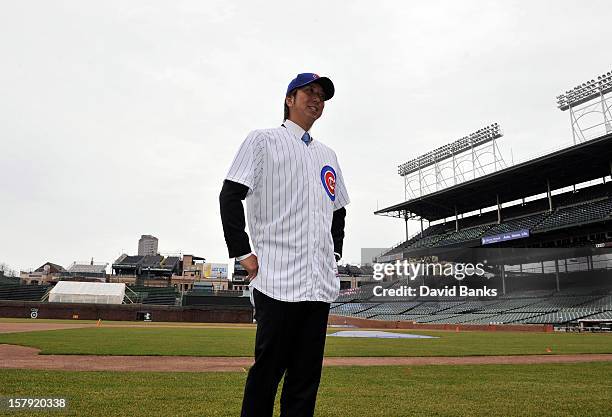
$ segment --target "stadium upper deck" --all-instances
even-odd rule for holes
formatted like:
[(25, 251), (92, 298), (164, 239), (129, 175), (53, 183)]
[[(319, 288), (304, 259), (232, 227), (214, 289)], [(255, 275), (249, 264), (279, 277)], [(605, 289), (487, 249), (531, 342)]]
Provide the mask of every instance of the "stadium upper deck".
[[(612, 182), (606, 180), (612, 173), (612, 133), (590, 141), (581, 143), (499, 171), (377, 211), (374, 213), (408, 219), (422, 219), (435, 223), (384, 254), (383, 256), (419, 251), (424, 248), (443, 247), (517, 246), (522, 247), (570, 247), (612, 243)], [(565, 188), (592, 180), (598, 180), (603, 183), (569, 191), (559, 192)], [(524, 199), (539, 195), (537, 198)]]
[(376, 211), (375, 214), (384, 215), (393, 215), (403, 218), (405, 213), (412, 217), (418, 217), (431, 221), (454, 217), (457, 214), (466, 213), (531, 196), (556, 190), (591, 180), (598, 179), (611, 175), (612, 171), (612, 133), (604, 136), (563, 149), (520, 164), (515, 165), (472, 180)]

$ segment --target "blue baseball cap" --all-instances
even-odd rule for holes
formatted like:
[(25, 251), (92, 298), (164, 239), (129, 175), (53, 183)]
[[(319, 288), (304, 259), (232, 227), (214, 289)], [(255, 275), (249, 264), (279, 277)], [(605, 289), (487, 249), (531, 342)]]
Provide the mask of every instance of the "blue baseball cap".
[(329, 100), (333, 97), (335, 90), (334, 86), (332, 82), (329, 78), (325, 77), (321, 77), (314, 73), (301, 73), (296, 76), (289, 84), (287, 89), (286, 96), (293, 90), (307, 85), (313, 83), (317, 83), (322, 87), (325, 94), (325, 100)]

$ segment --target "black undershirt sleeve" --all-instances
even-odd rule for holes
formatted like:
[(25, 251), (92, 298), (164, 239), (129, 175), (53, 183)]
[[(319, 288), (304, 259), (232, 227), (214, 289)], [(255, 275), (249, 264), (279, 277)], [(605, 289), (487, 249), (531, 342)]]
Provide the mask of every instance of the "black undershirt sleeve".
[(333, 212), (331, 231), (334, 247), (334, 252), (339, 254), (340, 256), (342, 255), (343, 241), (345, 235), (344, 231), (345, 225), (346, 209), (343, 207)]
[(246, 223), (244, 209), (242, 202), (245, 199), (249, 189), (247, 186), (230, 180), (225, 180), (219, 197), (220, 209), (221, 217), (225, 240), (227, 245), (230, 259), (251, 253), (251, 248), (249, 242), (249, 238), (245, 230)]

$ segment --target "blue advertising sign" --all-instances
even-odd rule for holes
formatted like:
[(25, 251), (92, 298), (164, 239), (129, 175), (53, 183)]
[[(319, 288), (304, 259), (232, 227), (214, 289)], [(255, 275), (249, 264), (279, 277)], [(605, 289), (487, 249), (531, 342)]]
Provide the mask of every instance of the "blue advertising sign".
[(481, 238), (482, 245), (496, 243), (510, 240), (526, 238), (530, 236), (529, 229), (521, 229), (521, 230), (504, 233), (491, 236), (486, 236)]

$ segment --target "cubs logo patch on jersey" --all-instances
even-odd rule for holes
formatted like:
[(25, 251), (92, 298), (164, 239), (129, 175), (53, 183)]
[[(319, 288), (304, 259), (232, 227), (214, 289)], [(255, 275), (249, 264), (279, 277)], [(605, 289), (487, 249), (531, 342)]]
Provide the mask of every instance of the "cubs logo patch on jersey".
[(327, 165), (322, 168), (321, 175), (321, 179), (323, 186), (331, 201), (335, 201), (336, 174), (333, 168)]

